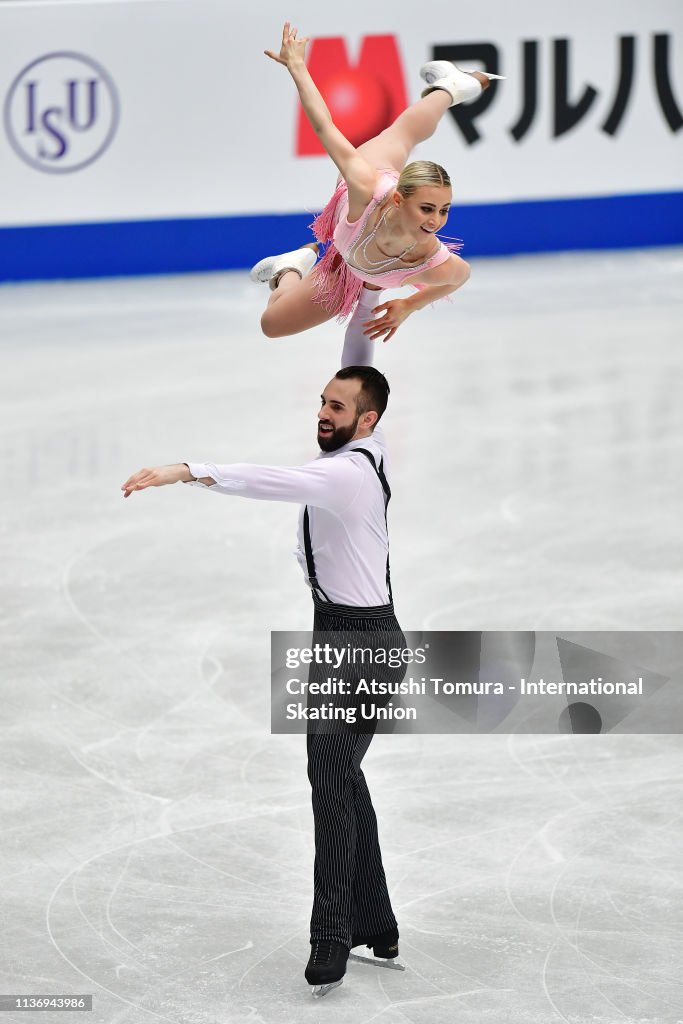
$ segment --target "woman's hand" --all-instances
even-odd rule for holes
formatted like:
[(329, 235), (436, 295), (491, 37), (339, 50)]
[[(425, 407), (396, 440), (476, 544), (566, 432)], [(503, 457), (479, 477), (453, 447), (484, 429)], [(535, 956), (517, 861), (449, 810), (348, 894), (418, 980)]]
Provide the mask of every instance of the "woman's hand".
[(297, 28), (290, 29), (290, 22), (285, 22), (283, 30), (281, 47), (279, 55), (267, 50), (263, 52), (272, 59), (283, 65), (287, 66), (298, 61), (304, 62), (305, 48), (309, 38), (297, 38)]
[(407, 299), (393, 299), (376, 307), (371, 311), (375, 314), (385, 311), (383, 316), (364, 322), (364, 334), (375, 340), (383, 336), (382, 340), (386, 342), (392, 338), (398, 328), (413, 311)]
[(152, 486), (156, 487), (176, 483), (180, 481), (189, 482), (192, 478), (188, 466), (184, 463), (179, 464), (142, 469), (130, 477), (121, 487), (126, 499), (134, 491), (141, 490)]

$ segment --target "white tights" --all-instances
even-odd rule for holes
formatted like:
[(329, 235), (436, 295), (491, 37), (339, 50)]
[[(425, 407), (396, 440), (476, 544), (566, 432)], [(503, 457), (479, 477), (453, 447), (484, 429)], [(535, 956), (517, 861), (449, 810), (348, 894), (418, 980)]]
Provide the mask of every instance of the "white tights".
[(377, 342), (371, 339), (364, 333), (363, 322), (372, 319), (371, 310), (380, 303), (381, 291), (363, 288), (357, 305), (346, 329), (341, 360), (341, 367), (365, 365), (369, 366), (373, 365), (374, 349)]

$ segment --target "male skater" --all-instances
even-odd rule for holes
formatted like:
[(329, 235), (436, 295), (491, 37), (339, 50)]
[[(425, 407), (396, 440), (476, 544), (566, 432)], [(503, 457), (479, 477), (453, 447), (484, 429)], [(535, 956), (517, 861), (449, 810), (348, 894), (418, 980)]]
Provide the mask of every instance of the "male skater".
[[(375, 429), (387, 405), (389, 387), (385, 377), (369, 365), (350, 365), (340, 370), (324, 389), (318, 414), (317, 441), (322, 453), (312, 462), (295, 468), (246, 464), (219, 465), (191, 462), (140, 470), (123, 484), (124, 497), (148, 487), (183, 482), (210, 488), (226, 495), (300, 503), (298, 558), (312, 591), (314, 606), (314, 632), (348, 632), (362, 636), (362, 646), (400, 646), (403, 636), (394, 614), (389, 573), (386, 507), (391, 493), (385, 473), (385, 444), (382, 429)], [(355, 730), (326, 731), (309, 727), (307, 745), (315, 829), (314, 899), (311, 921), (311, 955), (304, 975), (317, 996), (342, 983), (350, 948), (365, 943), (380, 960), (393, 961), (398, 955), (398, 930), (388, 894), (379, 845), (375, 813), (360, 764), (373, 736), (373, 726), (366, 723)], [(370, 346), (360, 324), (376, 296), (364, 296), (346, 332), (343, 362), (352, 354), (369, 361)], [(406, 670), (376, 669), (372, 675), (399, 682)]]

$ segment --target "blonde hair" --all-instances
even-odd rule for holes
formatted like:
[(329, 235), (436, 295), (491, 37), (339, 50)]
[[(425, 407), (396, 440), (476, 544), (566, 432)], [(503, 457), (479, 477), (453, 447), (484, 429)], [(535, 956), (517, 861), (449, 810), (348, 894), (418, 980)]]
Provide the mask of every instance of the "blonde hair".
[(418, 160), (406, 165), (401, 172), (396, 189), (404, 199), (410, 196), (421, 186), (438, 186), (451, 187), (451, 181), (447, 172), (442, 166), (430, 161)]

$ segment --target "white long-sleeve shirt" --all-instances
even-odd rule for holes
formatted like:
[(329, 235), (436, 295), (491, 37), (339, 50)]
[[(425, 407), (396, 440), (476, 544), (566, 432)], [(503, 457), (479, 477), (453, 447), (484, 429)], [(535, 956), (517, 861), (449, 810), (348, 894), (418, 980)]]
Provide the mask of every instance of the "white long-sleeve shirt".
[(272, 501), (301, 503), (296, 558), (308, 578), (303, 537), (303, 510), (308, 505), (311, 542), (318, 583), (331, 602), (362, 607), (388, 604), (389, 599), (386, 582), (388, 542), (385, 519), (385, 498), (380, 480), (365, 455), (353, 455), (353, 448), (365, 448), (372, 454), (378, 468), (382, 459), (387, 473), (386, 442), (381, 428), (377, 427), (371, 436), (352, 441), (335, 452), (323, 452), (312, 462), (296, 467), (244, 464), (217, 465), (209, 463), (187, 463), (193, 478), (211, 477), (216, 483), (208, 488), (222, 494)]

